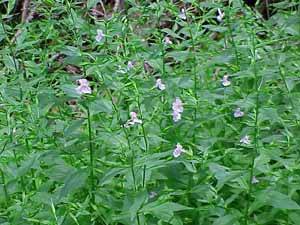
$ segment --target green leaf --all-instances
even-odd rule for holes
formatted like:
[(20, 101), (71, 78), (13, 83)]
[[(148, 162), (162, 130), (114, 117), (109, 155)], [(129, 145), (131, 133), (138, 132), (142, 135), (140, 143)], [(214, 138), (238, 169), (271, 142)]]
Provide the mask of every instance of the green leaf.
[(50, 178), (50, 179), (54, 181), (61, 182), (67, 177), (71, 174), (77, 171), (76, 170), (76, 169), (66, 164), (57, 164), (59, 165), (55, 165), (46, 170), (43, 171), (45, 171), (45, 175)]
[(298, 211), (298, 213), (294, 212), (293, 213), (289, 213), (288, 215), (291, 220), (292, 221), (293, 221), (295, 225), (296, 225), (300, 224), (300, 215)]
[(76, 190), (86, 185), (86, 181), (88, 177), (86, 171), (82, 170), (78, 170), (70, 174), (67, 177), (64, 182), (64, 184), (59, 193), (59, 199), (63, 198), (72, 193)]
[(16, 0), (8, 0), (8, 5), (7, 14), (11, 13), (11, 12), (14, 8), (16, 4)]
[(292, 210), (299, 210), (300, 208), (300, 206), (288, 196), (279, 192), (271, 190), (265, 190), (256, 195), (256, 202), (261, 203), (265, 205), (269, 205), (275, 208), (281, 209)]
[(71, 135), (75, 132), (80, 128), (84, 121), (84, 119), (79, 119), (81, 120), (77, 120), (73, 121), (66, 129), (65, 128), (64, 135), (67, 137)]
[(236, 219), (231, 215), (227, 215), (225, 216), (219, 217), (218, 219), (214, 221), (213, 225), (230, 225), (234, 223)]
[(3, 26), (0, 26), (0, 42), (5, 39), (5, 35), (6, 37), (4, 30), (3, 31)]
[(96, 100), (90, 103), (89, 108), (91, 112), (91, 115), (97, 114), (102, 112), (103, 113), (111, 114), (112, 112), (112, 105), (111, 101), (104, 99), (99, 99), (101, 100)]
[(148, 195), (146, 191), (142, 191), (138, 193), (137, 193), (134, 199), (134, 203), (131, 206), (129, 210), (130, 212), (131, 220), (133, 220), (137, 214), (138, 210), (139, 210), (147, 199)]
[(17, 60), (12, 57), (13, 56), (4, 55), (3, 60), (5, 66), (11, 70), (16, 72), (16, 66), (18, 70), (19, 67), (19, 64)]
[(150, 214), (166, 222), (170, 220), (174, 217), (174, 212), (193, 209), (191, 208), (177, 203), (171, 202), (160, 203), (158, 202), (155, 202), (145, 205), (141, 211), (142, 211), (146, 214)]
[(186, 51), (173, 51), (168, 53), (167, 52), (166, 57), (170, 57), (174, 58), (175, 61), (183, 62), (187, 60), (190, 56), (191, 55), (190, 52)]
[(95, 5), (100, 1), (98, 0), (88, 0), (87, 3), (87, 8), (90, 9), (93, 7), (97, 6)]
[(60, 87), (61, 89), (68, 97), (73, 98), (79, 98), (80, 96), (80, 95), (78, 92), (77, 94), (76, 87), (75, 85), (63, 84), (65, 85), (61, 85)]
[(31, 153), (26, 159), (22, 161), (20, 167), (18, 169), (18, 176), (22, 176), (26, 174), (31, 168), (36, 168), (39, 164), (39, 160), (40, 154), (38, 153)]
[(99, 183), (102, 185), (104, 185), (108, 183), (116, 176), (120, 174), (125, 174), (127, 169), (125, 168), (112, 168), (112, 169), (108, 171), (100, 181)]

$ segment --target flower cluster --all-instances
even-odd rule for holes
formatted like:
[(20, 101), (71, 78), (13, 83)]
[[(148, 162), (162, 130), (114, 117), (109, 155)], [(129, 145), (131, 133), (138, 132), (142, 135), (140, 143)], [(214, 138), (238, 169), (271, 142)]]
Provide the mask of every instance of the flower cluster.
[(173, 113), (173, 121), (175, 122), (179, 122), (177, 121), (181, 120), (181, 114), (183, 111), (183, 104), (181, 100), (179, 99), (181, 98), (176, 97), (176, 98), (172, 105)]

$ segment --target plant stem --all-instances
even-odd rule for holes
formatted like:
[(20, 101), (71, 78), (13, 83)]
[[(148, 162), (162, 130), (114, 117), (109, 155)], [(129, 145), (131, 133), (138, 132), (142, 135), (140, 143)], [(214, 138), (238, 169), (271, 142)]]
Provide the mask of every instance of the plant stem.
[[(8, 111), (6, 111), (7, 125), (9, 132), (10, 142), (13, 143), (14, 141), (14, 132), (11, 126), (11, 119), (10, 115)], [(13, 154), (16, 167), (19, 168), (20, 166), (16, 152), (15, 148), (12, 149)], [(24, 183), (23, 176), (20, 176), (20, 180), (22, 188), (23, 188), (22, 190), (23, 194), (26, 188)]]
[[(188, 20), (190, 19), (187, 14), (186, 11), (186, 7), (184, 11), (186, 19), (187, 22), (189, 35), (191, 40), (192, 50), (191, 52), (193, 56), (192, 59), (192, 72), (194, 80), (194, 98), (196, 102), (196, 104), (194, 110), (194, 119), (193, 117), (194, 122), (197, 121), (197, 117), (198, 99), (197, 91), (198, 87), (198, 82), (196, 70), (197, 64), (197, 60), (195, 51), (196, 47), (196, 46), (190, 21)], [(194, 132), (193, 135), (193, 142), (195, 145), (196, 136), (196, 132)]]
[(92, 135), (91, 118), (90, 111), (88, 107), (87, 106), (88, 122), (88, 127), (89, 145), (90, 163), (90, 195), (92, 203), (94, 203), (95, 199), (94, 188), (94, 153), (92, 139)]
[[(284, 82), (285, 87), (287, 91), (289, 101), (291, 106), (293, 110), (295, 110), (295, 106), (293, 101), (291, 97), (291, 93), (289, 88), (288, 85), (286, 78), (285, 73), (280, 63), (279, 64), (279, 73), (281, 77)], [(298, 118), (295, 119), (297, 120), (295, 120), (298, 126), (300, 125)]]
[[(149, 144), (147, 138), (146, 132), (144, 126), (144, 122), (143, 113), (142, 113), (140, 101), (139, 94), (136, 84), (133, 82), (134, 87), (135, 87), (137, 99), (137, 103), (140, 116), (142, 121), (141, 125), (142, 129), (143, 138), (145, 146), (145, 152), (147, 153), (149, 149)], [(143, 169), (143, 170), (142, 187), (145, 188), (146, 171), (146, 164), (144, 164)]]
[(6, 201), (6, 204), (8, 207), (9, 203), (9, 197), (6, 184), (5, 177), (3, 172), (1, 168), (0, 167), (0, 172), (2, 180), (3, 188)]
[[(126, 139), (129, 151), (131, 151), (132, 155), (131, 154), (130, 165), (133, 180), (134, 188), (135, 192), (137, 190), (136, 183), (136, 178), (134, 169), (135, 163), (134, 161), (135, 157), (135, 153), (131, 145), (130, 139), (126, 129), (123, 125), (121, 119), (119, 110), (117, 106), (114, 102), (113, 97), (109, 89), (106, 89), (106, 91), (108, 94), (110, 98), (113, 108), (117, 115), (117, 120), (118, 120)], [(104, 80), (102, 76), (100, 76), (101, 80)]]
[(238, 53), (237, 47), (235, 42), (232, 29), (231, 25), (230, 16), (230, 7), (229, 5), (229, 10), (226, 11), (227, 15), (225, 15), (226, 17), (226, 21), (230, 37), (230, 41), (234, 49), (235, 55), (236, 65), (239, 69), (240, 65)]
[(254, 134), (254, 149), (251, 153), (250, 174), (248, 183), (249, 187), (248, 193), (247, 195), (247, 199), (244, 218), (245, 220), (245, 225), (248, 225), (249, 219), (249, 215), (250, 200), (253, 187), (253, 183), (252, 183), (254, 171), (254, 164), (256, 156), (258, 152), (258, 145), (259, 129), (258, 125), (259, 105), (259, 89), (260, 89), (258, 73), (257, 74), (256, 59), (256, 50), (255, 33), (253, 29), (252, 30), (251, 37), (252, 53), (252, 57), (253, 71), (255, 78), (255, 84), (256, 100), (255, 113)]

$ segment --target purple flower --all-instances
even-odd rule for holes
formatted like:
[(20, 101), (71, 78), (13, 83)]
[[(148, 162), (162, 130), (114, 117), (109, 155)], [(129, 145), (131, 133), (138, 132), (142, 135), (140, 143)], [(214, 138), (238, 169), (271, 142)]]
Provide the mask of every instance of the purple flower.
[(217, 21), (221, 23), (222, 22), (225, 15), (225, 13), (220, 10), (222, 9), (218, 8), (217, 12), (218, 10), (218, 14), (216, 18), (217, 18)]
[(141, 124), (142, 122), (143, 121), (137, 118), (137, 113), (135, 112), (130, 112), (131, 120), (133, 123), (137, 123)]
[(157, 195), (157, 193), (153, 191), (152, 190), (149, 194), (149, 198), (152, 199), (156, 197)]
[(235, 118), (239, 118), (244, 116), (244, 112), (243, 111), (242, 112), (240, 108), (236, 108), (236, 109), (233, 114)]
[(180, 98), (176, 97), (175, 101), (173, 102), (172, 107), (173, 111), (178, 111), (176, 112), (182, 113), (183, 111), (183, 104)]
[(180, 156), (182, 153), (186, 152), (181, 145), (182, 144), (177, 143), (176, 147), (173, 152), (173, 156), (176, 158)]
[(186, 15), (185, 10), (186, 9), (182, 8), (180, 14), (179, 13), (179, 18), (183, 20), (186, 20)]
[(92, 92), (91, 87), (90, 89), (88, 80), (84, 79), (80, 79), (76, 81), (80, 84), (79, 85), (76, 89), (77, 93), (82, 94), (91, 94)]
[(176, 98), (172, 105), (173, 113), (173, 121), (176, 122), (180, 120), (181, 118), (181, 114), (183, 111), (183, 104), (181, 100), (179, 99), (181, 98), (176, 97)]
[(250, 139), (248, 135), (246, 135), (240, 139), (240, 143), (242, 144), (249, 145), (251, 143)]
[(222, 85), (225, 87), (230, 86), (231, 82), (228, 80), (229, 76), (228, 75), (224, 75), (222, 79)]
[(127, 66), (128, 71), (129, 70), (133, 68), (134, 68), (134, 63), (132, 61), (128, 61)]
[(165, 45), (169, 45), (173, 44), (173, 43), (170, 38), (166, 36), (163, 41)]
[(173, 111), (173, 121), (175, 122), (179, 122), (177, 121), (181, 120), (181, 113), (177, 112), (178, 111)]
[(103, 31), (101, 29), (97, 29), (97, 34), (95, 38), (98, 43), (101, 42), (102, 38), (103, 40), (104, 35)]
[(260, 183), (259, 182), (259, 180), (254, 176), (253, 175), (251, 183), (254, 184)]
[(137, 118), (137, 113), (135, 112), (130, 112), (130, 116), (131, 118), (125, 123), (124, 127), (128, 128), (128, 127), (132, 126), (137, 123), (139, 124), (143, 123), (141, 122), (143, 121)]
[(163, 90), (165, 90), (166, 86), (165, 88), (165, 84), (163, 84), (161, 79), (159, 77), (156, 81), (155, 87), (162, 91)]

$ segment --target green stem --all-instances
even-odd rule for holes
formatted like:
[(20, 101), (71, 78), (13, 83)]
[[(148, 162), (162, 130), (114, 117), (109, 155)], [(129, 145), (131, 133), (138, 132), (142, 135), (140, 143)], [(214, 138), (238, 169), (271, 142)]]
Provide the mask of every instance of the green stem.
[[(288, 98), (291, 106), (293, 110), (295, 110), (295, 106), (293, 101), (291, 97), (291, 93), (289, 88), (287, 82), (284, 70), (283, 70), (281, 65), (279, 62), (279, 73), (281, 77), (284, 82), (284, 84), (288, 94)], [(298, 119), (296, 117), (296, 122), (299, 127), (299, 125), (300, 123)]]
[[(195, 51), (196, 47), (195, 41), (194, 39), (193, 32), (191, 26), (190, 18), (188, 16), (186, 12), (186, 7), (184, 11), (188, 27), (188, 31), (191, 39), (192, 49), (191, 54), (192, 52), (193, 57), (192, 58), (192, 72), (194, 80), (194, 98), (196, 102), (196, 105), (194, 109), (194, 121), (197, 121), (197, 117), (198, 99), (197, 91), (198, 87), (198, 82), (196, 70), (197, 64), (197, 60)], [(193, 135), (193, 142), (195, 145), (196, 137), (196, 132), (194, 132)]]
[[(135, 158), (135, 154), (134, 150), (131, 145), (130, 139), (125, 127), (124, 126), (122, 123), (119, 110), (117, 106), (114, 102), (113, 97), (109, 89), (106, 89), (106, 93), (107, 92), (109, 96), (114, 110), (117, 115), (117, 119), (119, 122), (119, 124), (122, 128), (122, 130), (125, 136), (127, 143), (129, 151), (131, 151), (132, 154), (130, 160), (130, 167), (132, 175), (134, 185), (134, 189), (135, 191), (137, 190), (136, 183), (136, 178), (134, 168), (135, 164), (134, 160)], [(102, 76), (100, 76), (101, 80), (104, 80)]]
[[(234, 49), (235, 55), (236, 65), (239, 69), (240, 65), (238, 53), (237, 47), (235, 42), (232, 29), (231, 25), (230, 16), (230, 11), (231, 10), (227, 10), (227, 15), (225, 15), (226, 19), (226, 21), (230, 37), (230, 41)], [(230, 9), (230, 5), (229, 8)]]
[[(135, 87), (137, 98), (137, 103), (140, 116), (140, 117), (142, 121), (141, 125), (143, 138), (145, 146), (145, 152), (147, 153), (149, 149), (149, 145), (145, 129), (144, 124), (144, 120), (143, 113), (141, 109), (140, 99), (139, 96), (139, 92), (135, 83), (133, 82), (134, 87)], [(146, 176), (146, 164), (144, 164), (143, 169), (142, 186), (144, 189), (145, 187), (145, 186), (146, 180), (145, 182)]]
[[(12, 144), (14, 140), (13, 132), (14, 134), (13, 130), (11, 126), (11, 118), (8, 111), (7, 113), (6, 111), (7, 125), (9, 132), (10, 141)], [(16, 167), (19, 168), (20, 166), (16, 152), (15, 148), (14, 147), (12, 151), (13, 153), (14, 159)], [(21, 186), (23, 187), (22, 191), (24, 192), (26, 188), (23, 178), (23, 176), (20, 177)]]
[(256, 51), (255, 34), (253, 30), (252, 31), (251, 36), (252, 52), (253, 56), (252, 60), (253, 66), (253, 70), (255, 78), (255, 86), (256, 96), (255, 117), (255, 122), (254, 127), (255, 125), (254, 132), (254, 150), (251, 154), (250, 173), (249, 179), (248, 182), (249, 187), (244, 217), (245, 217), (245, 225), (248, 225), (249, 219), (249, 215), (250, 200), (253, 187), (253, 182), (252, 184), (254, 169), (254, 164), (258, 149), (259, 128), (258, 125), (259, 105), (259, 87), (260, 89), (259, 80), (256, 64)]
[(95, 199), (94, 186), (94, 153), (92, 139), (92, 135), (91, 118), (90, 111), (88, 107), (87, 106), (88, 122), (88, 127), (89, 145), (90, 163), (90, 195), (92, 203), (94, 203)]
[[(37, 186), (38, 188), (37, 184), (34, 174), (34, 170), (32, 169), (30, 169), (31, 175), (33, 180), (34, 190), (37, 190)], [(25, 143), (28, 154), (30, 154), (30, 150), (28, 138), (25, 138)]]
[(6, 201), (6, 204), (8, 207), (9, 203), (9, 197), (6, 184), (5, 177), (3, 172), (1, 168), (0, 167), (0, 172), (2, 180), (3, 188)]

